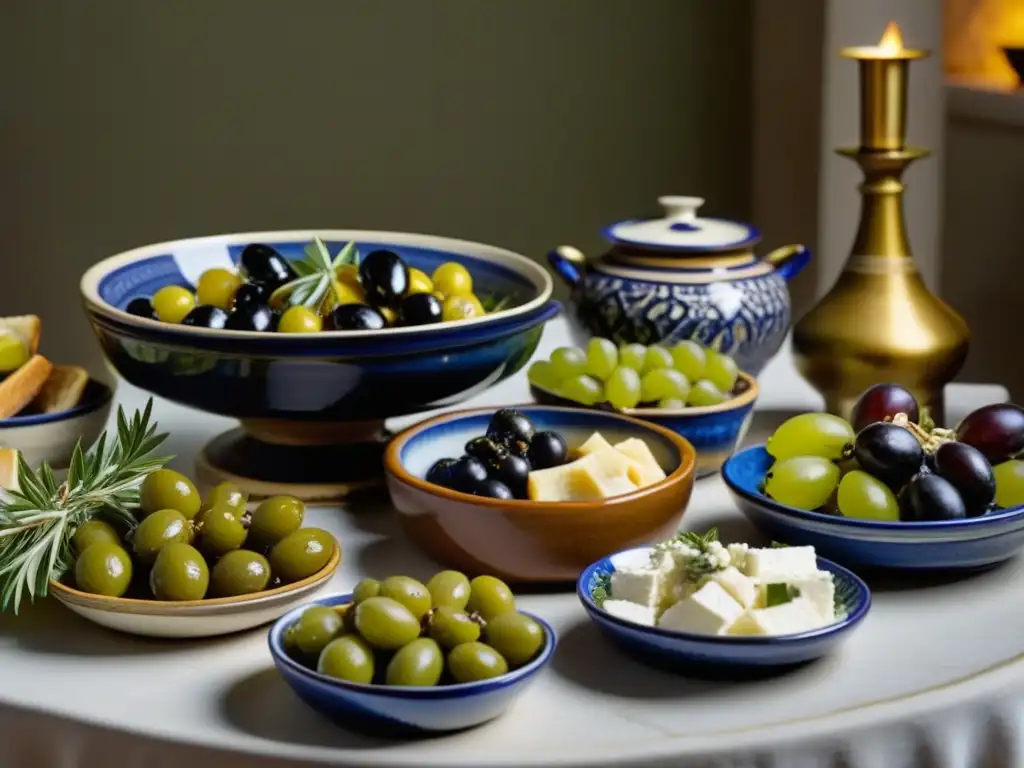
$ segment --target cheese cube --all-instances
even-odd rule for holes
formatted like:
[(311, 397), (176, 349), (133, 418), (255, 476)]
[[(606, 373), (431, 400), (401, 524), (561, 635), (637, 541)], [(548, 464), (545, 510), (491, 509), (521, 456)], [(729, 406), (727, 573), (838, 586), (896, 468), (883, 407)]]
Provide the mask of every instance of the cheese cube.
[(655, 609), (624, 600), (610, 599), (603, 602), (602, 608), (610, 614), (624, 620), (646, 626), (655, 626)]
[(628, 493), (636, 490), (636, 486), (628, 477), (628, 460), (610, 447), (606, 450), (598, 451), (565, 465), (530, 472), (528, 476), (528, 497), (535, 501), (574, 501), (597, 500)]
[(658, 626), (666, 629), (685, 632), (705, 634), (722, 634), (745, 610), (718, 582), (709, 581), (691, 596), (674, 604), (663, 613), (658, 622)]
[(816, 553), (812, 546), (800, 547), (762, 548), (748, 549), (744, 564), (744, 574), (762, 583), (788, 583), (795, 579), (813, 575), (818, 572)]
[(760, 636), (794, 634), (816, 629), (827, 623), (819, 614), (814, 605), (807, 599), (798, 597), (787, 603), (763, 609), (747, 609), (727, 630), (726, 634), (744, 636)]
[(614, 447), (599, 433), (595, 432), (575, 451), (581, 456), (586, 456), (599, 451), (611, 449)]
[(661, 571), (649, 568), (639, 569), (618, 570), (611, 575), (611, 596), (614, 601), (628, 601), (654, 610), (658, 607), (663, 583)]
[(638, 438), (630, 438), (614, 445), (613, 447), (633, 462), (630, 472), (631, 479), (641, 488), (658, 482), (666, 478), (666, 474), (653, 455), (648, 446), (644, 441)]
[(800, 597), (809, 601), (827, 623), (835, 622), (835, 589), (832, 574), (823, 571), (819, 571), (811, 576), (793, 580), (787, 582), (787, 586), (795, 589)]
[(711, 576), (711, 580), (720, 584), (742, 607), (747, 608), (753, 607), (758, 597), (758, 583), (731, 566), (723, 570), (716, 572)]

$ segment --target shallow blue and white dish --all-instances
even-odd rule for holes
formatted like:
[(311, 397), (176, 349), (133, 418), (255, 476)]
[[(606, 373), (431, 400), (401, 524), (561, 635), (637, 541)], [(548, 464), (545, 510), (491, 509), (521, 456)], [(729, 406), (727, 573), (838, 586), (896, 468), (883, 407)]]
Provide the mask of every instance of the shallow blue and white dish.
[(974, 569), (993, 565), (1011, 557), (1024, 548), (1024, 507), (998, 510), (976, 518), (954, 521), (912, 522), (886, 522), (859, 520), (819, 512), (802, 510), (779, 503), (764, 495), (760, 488), (773, 460), (762, 445), (739, 452), (727, 461), (722, 472), (726, 484), (743, 514), (756, 526), (773, 539), (791, 545), (812, 545), (820, 553), (848, 565), (916, 571), (941, 571)]
[(647, 563), (652, 547), (641, 547), (620, 552), (591, 564), (581, 574), (577, 583), (577, 595), (591, 619), (609, 639), (639, 660), (653, 666), (700, 676), (719, 677), (742, 677), (751, 673), (766, 672), (791, 667), (817, 659), (834, 651), (865, 618), (871, 606), (870, 588), (859, 577), (836, 563), (819, 557), (817, 568), (833, 574), (837, 621), (824, 627), (796, 634), (763, 637), (704, 635), (640, 625), (605, 612), (593, 595), (597, 589), (607, 589), (611, 575), (620, 567), (636, 567)]
[(480, 725), (498, 717), (528, 688), (538, 674), (550, 661), (557, 643), (556, 634), (549, 624), (535, 615), (529, 614), (545, 631), (545, 642), (537, 657), (524, 666), (497, 678), (479, 682), (423, 688), (355, 684), (322, 675), (291, 658), (284, 650), (283, 634), (310, 605), (338, 606), (352, 602), (351, 593), (324, 597), (294, 609), (280, 618), (269, 631), (269, 648), (277, 669), (298, 696), (317, 711), (345, 728), (397, 736), (413, 736), (456, 731)]

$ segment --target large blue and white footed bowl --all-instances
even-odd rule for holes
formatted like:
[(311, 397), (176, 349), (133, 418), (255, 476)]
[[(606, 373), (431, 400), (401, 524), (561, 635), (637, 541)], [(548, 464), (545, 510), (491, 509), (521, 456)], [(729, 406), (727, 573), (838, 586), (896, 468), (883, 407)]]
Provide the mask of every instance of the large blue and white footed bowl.
[(752, 250), (761, 238), (756, 228), (729, 220), (697, 217), (697, 210), (705, 201), (694, 197), (663, 197), (658, 200), (667, 211), (663, 218), (623, 220), (603, 231), (613, 246), (605, 255), (588, 261), (574, 248), (562, 247), (548, 254), (552, 267), (571, 288), (573, 302), (582, 325), (592, 334), (611, 338), (621, 343), (669, 343), (692, 338), (734, 357), (741, 369), (755, 376), (779, 349), (792, 322), (788, 282), (810, 261), (810, 251), (800, 244), (781, 247), (759, 260)]

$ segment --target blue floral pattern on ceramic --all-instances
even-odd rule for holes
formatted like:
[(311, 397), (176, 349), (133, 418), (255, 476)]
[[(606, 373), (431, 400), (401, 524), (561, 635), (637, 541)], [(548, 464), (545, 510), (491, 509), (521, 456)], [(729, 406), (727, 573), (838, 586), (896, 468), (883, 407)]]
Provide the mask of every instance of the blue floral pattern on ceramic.
[(654, 666), (701, 675), (717, 676), (742, 675), (746, 672), (791, 666), (813, 660), (833, 651), (866, 616), (871, 606), (870, 589), (859, 577), (841, 566), (823, 558), (818, 558), (818, 568), (833, 573), (837, 622), (815, 630), (791, 635), (768, 637), (731, 637), (680, 632), (638, 625), (604, 611), (595, 599), (595, 592), (608, 586), (620, 558), (635, 559), (636, 555), (651, 551), (650, 546), (618, 553), (592, 564), (581, 574), (577, 584), (577, 594), (588, 615), (609, 639), (639, 660)]
[(527, 689), (537, 675), (550, 661), (557, 643), (555, 632), (548, 623), (533, 614), (528, 614), (546, 631), (545, 643), (537, 657), (526, 665), (503, 676), (481, 682), (422, 688), (355, 684), (327, 677), (307, 668), (290, 657), (284, 649), (283, 634), (310, 605), (338, 606), (352, 602), (351, 593), (326, 597), (296, 608), (279, 619), (270, 630), (268, 638), (270, 652), (276, 668), (296, 694), (313, 708), (342, 727), (393, 736), (412, 736), (461, 730), (482, 724), (498, 717)]
[(990, 566), (1012, 557), (1024, 547), (1024, 506), (994, 511), (980, 517), (957, 521), (897, 522), (864, 521), (818, 512), (801, 510), (781, 504), (764, 495), (761, 489), (764, 477), (774, 460), (762, 446), (747, 449), (734, 455), (723, 465), (723, 478), (743, 514), (755, 525), (773, 539), (793, 545), (812, 545), (822, 554), (848, 565), (919, 571), (946, 571)]

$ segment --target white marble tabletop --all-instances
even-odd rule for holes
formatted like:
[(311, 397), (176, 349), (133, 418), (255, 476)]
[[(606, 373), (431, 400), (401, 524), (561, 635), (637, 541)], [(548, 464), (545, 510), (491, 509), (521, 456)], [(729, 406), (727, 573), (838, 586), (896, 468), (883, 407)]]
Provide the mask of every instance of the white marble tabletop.
[[(549, 619), (561, 636), (555, 660), (529, 691), (500, 720), (469, 732), (422, 741), (394, 742), (369, 738), (335, 727), (305, 706), (273, 671), (264, 629), (207, 641), (167, 642), (118, 635), (90, 624), (49, 599), (0, 620), (0, 765), (40, 768), (208, 765), (221, 767), (336, 765), (427, 766), (683, 765), (688, 766), (818, 765), (873, 766), (1022, 766), (1020, 719), (1004, 714), (1024, 690), (1019, 665), (1008, 663), (1024, 651), (1020, 563), (1012, 562), (986, 574), (954, 583), (875, 584), (875, 605), (867, 621), (836, 656), (779, 679), (747, 684), (711, 684), (659, 673), (618, 654), (589, 623), (573, 592), (522, 595), (521, 605)], [(384, 502), (378, 508), (324, 507), (310, 510), (308, 520), (337, 534), (344, 549), (344, 560), (328, 591), (346, 592), (361, 576), (400, 572), (425, 577), (438, 567), (401, 537), (392, 512)], [(789, 413), (821, 407), (821, 399), (796, 373), (787, 348), (760, 377), (762, 394), (749, 440), (759, 441)], [(167, 449), (177, 455), (173, 465), (190, 473), (197, 448), (232, 422), (157, 400), (154, 416), (173, 433)], [(726, 539), (756, 537), (731, 502), (718, 476), (699, 481), (682, 525), (699, 531), (716, 524)], [(998, 386), (952, 385), (947, 392), (951, 420), (984, 403), (1005, 400), (1007, 391)], [(522, 373), (466, 405), (523, 402), (529, 398)], [(570, 336), (564, 320), (548, 327), (539, 354), (546, 354)], [(130, 409), (143, 405), (146, 395), (122, 382), (117, 400)], [(932, 762), (910, 762), (925, 747)], [(974, 762), (989, 753), (1001, 755), (998, 762)]]

